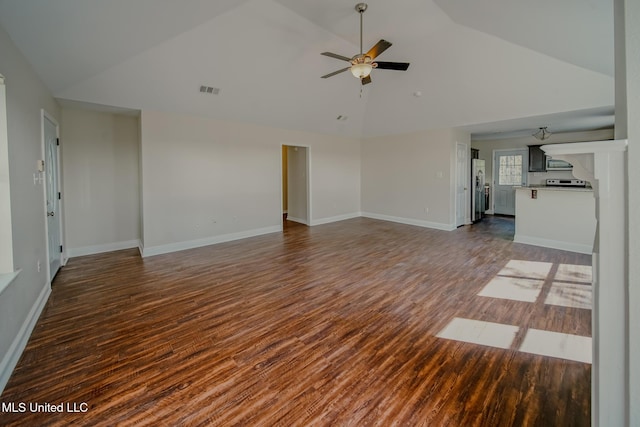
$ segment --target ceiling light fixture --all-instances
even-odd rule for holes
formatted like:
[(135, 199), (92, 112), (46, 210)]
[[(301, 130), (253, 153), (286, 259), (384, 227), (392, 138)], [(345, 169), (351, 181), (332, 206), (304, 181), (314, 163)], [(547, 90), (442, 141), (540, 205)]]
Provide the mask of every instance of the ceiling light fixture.
[(540, 127), (538, 131), (532, 135), (534, 137), (539, 140), (543, 141), (549, 138), (552, 134), (552, 133), (547, 130), (547, 127)]
[(357, 63), (351, 66), (350, 70), (354, 77), (361, 79), (369, 76), (373, 67), (371, 63), (367, 63), (366, 62), (362, 63)]

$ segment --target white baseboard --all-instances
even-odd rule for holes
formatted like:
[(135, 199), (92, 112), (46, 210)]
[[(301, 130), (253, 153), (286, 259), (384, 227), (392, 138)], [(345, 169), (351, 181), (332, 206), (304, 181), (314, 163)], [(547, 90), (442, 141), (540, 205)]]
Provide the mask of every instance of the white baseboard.
[(258, 236), (271, 233), (282, 232), (282, 226), (278, 225), (234, 233), (226, 234), (188, 241), (172, 243), (163, 245), (145, 247), (142, 245), (139, 246), (141, 250), (141, 256), (146, 257), (185, 250), (205, 246)]
[(0, 394), (2, 393), (26, 346), (38, 319), (46, 303), (51, 292), (51, 287), (48, 281), (41, 291), (36, 301), (29, 312), (19, 331), (1, 362), (0, 363)]
[(528, 236), (518, 235), (514, 235), (514, 242), (519, 243), (562, 250), (586, 254), (593, 254), (593, 245), (588, 245), (577, 243), (559, 241)]
[(449, 224), (439, 223), (415, 219), (399, 217), (377, 214), (367, 212), (363, 212), (362, 215), (364, 217), (400, 223), (408, 225), (420, 226), (420, 227), (436, 229), (446, 231), (451, 231), (457, 228), (454, 224)]
[(312, 226), (325, 224), (361, 217), (363, 213), (359, 212), (354, 213), (339, 215), (331, 217), (323, 218), (311, 221)]
[(69, 248), (67, 254), (69, 258), (81, 256), (90, 255), (101, 253), (110, 252), (119, 250), (135, 248), (140, 246), (140, 241), (137, 239), (133, 240), (116, 242), (105, 244), (89, 246), (77, 248)]

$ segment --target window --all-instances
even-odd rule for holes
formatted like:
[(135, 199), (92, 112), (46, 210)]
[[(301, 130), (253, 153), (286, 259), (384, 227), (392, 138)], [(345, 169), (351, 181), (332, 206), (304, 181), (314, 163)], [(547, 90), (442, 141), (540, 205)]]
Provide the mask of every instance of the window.
[(522, 185), (522, 166), (523, 155), (509, 155), (507, 156), (500, 156), (499, 175), (499, 185)]

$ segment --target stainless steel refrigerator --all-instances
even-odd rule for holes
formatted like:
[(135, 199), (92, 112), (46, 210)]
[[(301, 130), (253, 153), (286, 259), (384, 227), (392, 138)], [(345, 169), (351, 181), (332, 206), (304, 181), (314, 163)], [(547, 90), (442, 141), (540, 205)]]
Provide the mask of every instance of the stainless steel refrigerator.
[(476, 222), (480, 220), (484, 217), (486, 209), (485, 202), (485, 160), (477, 159), (472, 159), (472, 181), (471, 185), (472, 191), (471, 210), (472, 208), (471, 216), (472, 222)]

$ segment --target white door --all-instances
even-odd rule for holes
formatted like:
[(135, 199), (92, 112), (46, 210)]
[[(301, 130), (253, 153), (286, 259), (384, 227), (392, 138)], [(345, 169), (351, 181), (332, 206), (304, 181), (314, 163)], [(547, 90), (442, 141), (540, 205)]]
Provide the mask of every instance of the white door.
[(515, 191), (514, 186), (526, 185), (527, 177), (528, 153), (526, 149), (521, 149), (517, 150), (495, 150), (494, 155), (493, 167), (494, 183), (493, 189), (494, 193), (494, 214), (515, 215)]
[(456, 173), (456, 227), (463, 225), (467, 222), (466, 218), (468, 211), (467, 207), (468, 193), (468, 186), (467, 171), (469, 170), (468, 161), (468, 149), (467, 144), (461, 143), (457, 143), (457, 154), (456, 158), (457, 162)]
[(44, 140), (45, 162), (46, 209), (47, 221), (48, 247), (49, 279), (51, 281), (60, 268), (62, 256), (61, 236), (59, 180), (58, 161), (58, 148), (57, 125), (45, 115), (44, 118)]

